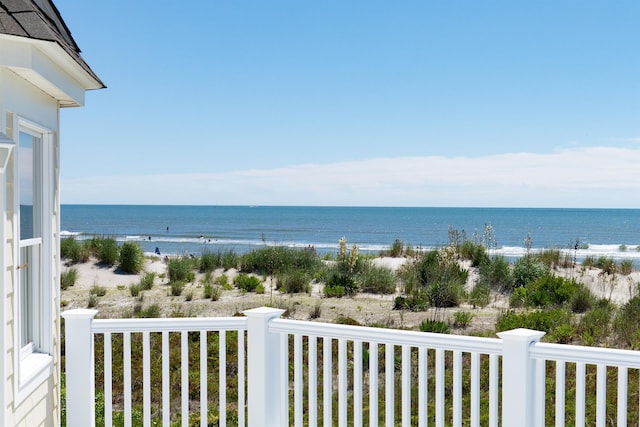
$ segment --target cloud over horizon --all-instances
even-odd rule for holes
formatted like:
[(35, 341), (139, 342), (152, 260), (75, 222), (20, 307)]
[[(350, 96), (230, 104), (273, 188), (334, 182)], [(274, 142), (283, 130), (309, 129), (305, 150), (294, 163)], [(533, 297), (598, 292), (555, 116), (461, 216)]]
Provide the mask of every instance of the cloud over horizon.
[(513, 153), (475, 157), (442, 157), (438, 156), (379, 158), (323, 164), (304, 164), (281, 168), (242, 170), (218, 173), (165, 174), (116, 176), (99, 176), (62, 180), (62, 204), (182, 204), (205, 205), (335, 205), (358, 206), (438, 206), (640, 208), (640, 148), (590, 147), (567, 149), (548, 154)]

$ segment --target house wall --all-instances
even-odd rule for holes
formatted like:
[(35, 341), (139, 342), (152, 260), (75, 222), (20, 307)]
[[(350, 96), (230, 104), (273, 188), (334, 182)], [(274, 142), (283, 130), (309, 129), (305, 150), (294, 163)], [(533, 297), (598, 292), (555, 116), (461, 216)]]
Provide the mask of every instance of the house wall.
[(1, 291), (4, 302), (1, 307), (2, 327), (0, 331), (0, 341), (2, 354), (0, 372), (3, 388), (0, 392), (0, 402), (4, 402), (0, 408), (0, 425), (9, 426), (59, 426), (59, 381), (60, 375), (59, 316), (59, 190), (57, 185), (59, 164), (58, 134), (59, 112), (57, 101), (8, 69), (0, 66), (0, 130), (13, 139), (17, 130), (13, 128), (14, 118), (20, 116), (49, 129), (54, 132), (55, 185), (53, 221), (52, 228), (54, 232), (53, 249), (53, 277), (49, 279), (54, 295), (52, 314), (54, 327), (54, 372), (28, 396), (20, 401), (16, 400), (15, 387), (16, 378), (15, 365), (14, 337), (17, 331), (14, 319), (15, 289), (15, 268), (17, 249), (15, 214), (13, 204), (15, 173), (12, 160), (10, 161), (4, 176), (0, 176), (0, 188), (3, 192), (0, 209), (5, 205), (6, 209), (3, 215), (5, 241), (0, 249), (0, 265), (2, 269)]

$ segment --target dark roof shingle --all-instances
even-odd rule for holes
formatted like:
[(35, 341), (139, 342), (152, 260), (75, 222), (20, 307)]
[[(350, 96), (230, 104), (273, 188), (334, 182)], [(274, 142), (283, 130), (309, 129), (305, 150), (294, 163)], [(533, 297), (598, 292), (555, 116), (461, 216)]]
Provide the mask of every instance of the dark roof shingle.
[(0, 34), (4, 34), (54, 42), (64, 49), (77, 63), (103, 87), (106, 87), (80, 55), (80, 50), (54, 4), (51, 0), (0, 0)]

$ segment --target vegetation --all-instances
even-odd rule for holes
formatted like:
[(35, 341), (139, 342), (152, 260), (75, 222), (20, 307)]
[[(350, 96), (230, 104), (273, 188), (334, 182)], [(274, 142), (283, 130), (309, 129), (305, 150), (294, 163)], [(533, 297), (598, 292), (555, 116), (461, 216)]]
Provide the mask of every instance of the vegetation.
[(138, 243), (134, 242), (124, 242), (120, 249), (119, 262), (119, 269), (124, 272), (134, 274), (136, 274), (143, 270), (144, 266), (144, 252)]
[(78, 271), (74, 268), (70, 268), (70, 269), (63, 271), (60, 276), (60, 285), (62, 290), (65, 290), (72, 286), (76, 283), (78, 275)]

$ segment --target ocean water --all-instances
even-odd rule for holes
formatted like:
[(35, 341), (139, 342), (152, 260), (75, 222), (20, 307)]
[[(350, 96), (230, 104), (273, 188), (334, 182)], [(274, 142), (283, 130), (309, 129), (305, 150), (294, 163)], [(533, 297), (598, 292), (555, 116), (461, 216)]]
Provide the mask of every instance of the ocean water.
[(345, 237), (349, 245), (356, 243), (361, 252), (375, 253), (388, 248), (397, 239), (412, 246), (430, 249), (449, 244), (449, 226), (466, 233), (467, 239), (482, 238), (486, 225), (491, 224), (495, 238), (495, 253), (514, 258), (525, 254), (525, 236), (530, 235), (533, 249), (555, 248), (573, 252), (578, 242), (577, 258), (582, 259), (587, 256), (607, 256), (616, 259), (631, 259), (637, 267), (640, 263), (640, 209), (550, 209), (492, 208), (322, 207), (238, 206), (146, 206), (118, 205), (61, 205), (61, 236), (74, 236), (82, 241), (95, 235), (113, 237), (118, 241), (138, 241), (149, 254), (157, 249), (163, 254), (200, 254), (204, 251), (232, 250), (241, 253), (266, 245), (281, 245), (291, 247), (314, 247), (320, 254), (337, 252), (339, 238)]

